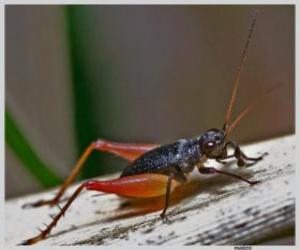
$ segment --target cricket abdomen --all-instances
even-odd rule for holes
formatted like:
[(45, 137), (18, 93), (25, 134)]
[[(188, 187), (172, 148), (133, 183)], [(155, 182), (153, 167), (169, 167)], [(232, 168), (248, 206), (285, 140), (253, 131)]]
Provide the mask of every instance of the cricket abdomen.
[(149, 173), (158, 173), (168, 175), (172, 173), (176, 176), (182, 175), (185, 173), (191, 172), (202, 156), (197, 139), (183, 139), (171, 144), (165, 145), (154, 149), (146, 153), (137, 159), (125, 168), (122, 173), (121, 177), (129, 176), (138, 174)]

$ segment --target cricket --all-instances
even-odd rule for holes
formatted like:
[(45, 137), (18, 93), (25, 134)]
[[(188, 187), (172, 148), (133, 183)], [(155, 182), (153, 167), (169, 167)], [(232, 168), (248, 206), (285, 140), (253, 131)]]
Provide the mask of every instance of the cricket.
[[(100, 139), (93, 142), (87, 147), (72, 170), (70, 175), (67, 177), (54, 198), (47, 200), (41, 200), (25, 205), (31, 207), (37, 207), (47, 205), (53, 206), (57, 205), (60, 210), (55, 216), (51, 216), (52, 220), (43, 230), (39, 229), (39, 233), (34, 237), (26, 240), (21, 243), (23, 245), (32, 245), (46, 238), (74, 201), (83, 190), (89, 190), (98, 191), (104, 193), (112, 193), (120, 196), (142, 198), (146, 198), (164, 196), (164, 207), (160, 215), (161, 219), (165, 221), (170, 198), (174, 190), (188, 181), (187, 176), (196, 168), (200, 174), (219, 174), (236, 178), (251, 185), (257, 184), (258, 181), (247, 179), (234, 173), (225, 171), (212, 167), (206, 167), (205, 163), (208, 159), (212, 159), (220, 163), (225, 163), (227, 159), (235, 159), (238, 167), (246, 166), (250, 166), (263, 159), (267, 152), (257, 157), (249, 157), (242, 151), (238, 143), (229, 139), (230, 133), (258, 102), (263, 99), (266, 93), (258, 97), (244, 108), (236, 118), (230, 123), (232, 111), (236, 99), (242, 68), (245, 62), (247, 52), (253, 33), (258, 13), (256, 11), (252, 20), (249, 32), (242, 53), (241, 58), (233, 85), (223, 126), (219, 129), (211, 128), (194, 138), (182, 139), (170, 144), (165, 145), (126, 143), (119, 143)], [(84, 164), (93, 151), (98, 151), (111, 153), (128, 161), (127, 165), (123, 170), (119, 177), (111, 180), (89, 180), (78, 186), (74, 193), (70, 196), (61, 208), (58, 205), (67, 188), (72, 184), (82, 168)], [(229, 149), (233, 150), (231, 154), (229, 154)]]

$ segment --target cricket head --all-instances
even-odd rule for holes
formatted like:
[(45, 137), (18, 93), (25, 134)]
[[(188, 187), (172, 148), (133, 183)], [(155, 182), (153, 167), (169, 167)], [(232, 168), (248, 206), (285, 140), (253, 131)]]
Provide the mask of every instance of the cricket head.
[(199, 144), (202, 152), (207, 158), (211, 158), (212, 159), (222, 155), (225, 147), (225, 134), (223, 130), (221, 130), (213, 128), (206, 131), (205, 131), (199, 139)]

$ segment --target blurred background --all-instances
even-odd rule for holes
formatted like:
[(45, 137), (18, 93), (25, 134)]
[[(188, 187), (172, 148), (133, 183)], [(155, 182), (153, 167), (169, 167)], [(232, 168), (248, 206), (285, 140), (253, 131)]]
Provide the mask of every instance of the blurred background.
[[(213, 6), (205, 5), (183, 6), (133, 6), (33, 6), (6, 6), (6, 34), (5, 39), (6, 81), (5, 90), (6, 100), (5, 129), (6, 141), (5, 164), (5, 187), (6, 199), (58, 185), (68, 175), (79, 156), (89, 143), (99, 138), (122, 142), (169, 143), (184, 137), (193, 137), (212, 127), (222, 127), (232, 86), (255, 8), (260, 11), (245, 65), (243, 69), (234, 115), (257, 96), (277, 84), (282, 85), (243, 120), (232, 135), (233, 139), (243, 144), (294, 133), (295, 112), (294, 107), (294, 45), (294, 6), (287, 6)], [(119, 171), (127, 164), (115, 156), (94, 152), (79, 178), (88, 178)]]

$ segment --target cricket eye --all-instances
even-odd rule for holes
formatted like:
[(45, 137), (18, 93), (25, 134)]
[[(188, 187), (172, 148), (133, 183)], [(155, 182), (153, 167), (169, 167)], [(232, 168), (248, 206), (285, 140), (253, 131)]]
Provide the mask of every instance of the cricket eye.
[(216, 144), (215, 141), (206, 141), (204, 144), (204, 148), (209, 149), (210, 149), (214, 148)]

